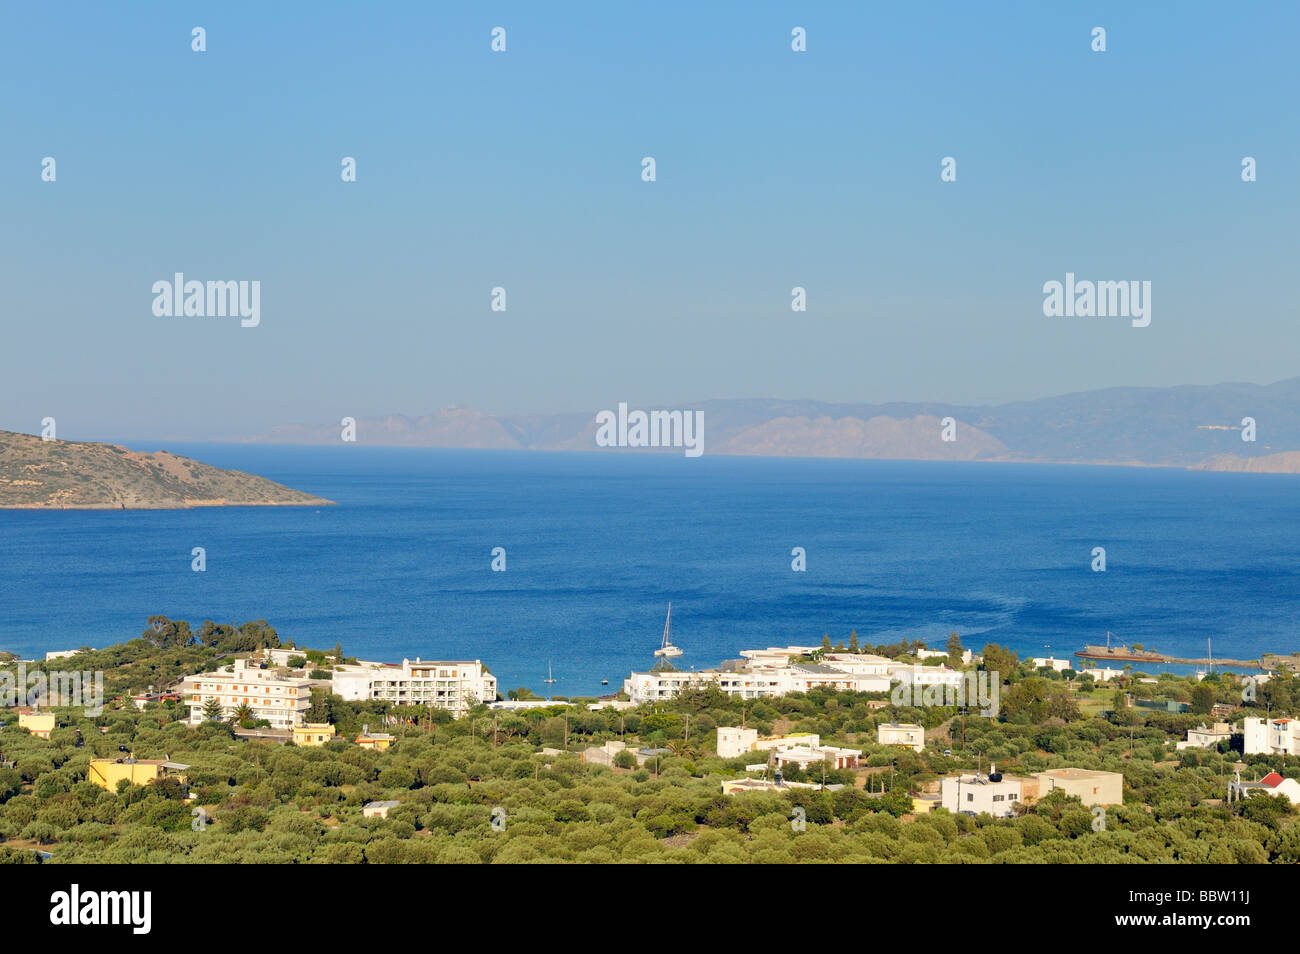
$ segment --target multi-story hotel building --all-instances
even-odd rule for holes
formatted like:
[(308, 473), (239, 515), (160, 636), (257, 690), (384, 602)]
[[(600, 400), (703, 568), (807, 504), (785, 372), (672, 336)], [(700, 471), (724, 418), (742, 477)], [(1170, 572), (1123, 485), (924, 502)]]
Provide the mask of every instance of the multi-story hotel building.
[(405, 658), (400, 665), (376, 663), (336, 666), (332, 678), (333, 692), (346, 700), (358, 701), (368, 699), (406, 706), (431, 706), (447, 710), (460, 717), (477, 704), (494, 702), (497, 697), (497, 679), (479, 661), (425, 661), (418, 658), (413, 661)]
[(190, 707), (190, 723), (197, 725), (205, 720), (204, 707), (212, 699), (221, 704), (223, 718), (229, 718), (242, 705), (248, 705), (254, 719), (265, 720), (275, 729), (290, 729), (303, 723), (305, 713), (310, 707), (310, 679), (280, 677), (275, 669), (264, 669), (249, 660), (237, 659), (231, 667), (211, 673), (203, 673), (187, 677), (182, 682), (182, 697)]
[(826, 654), (820, 663), (795, 661), (802, 655), (807, 655), (809, 647), (792, 647), (742, 651), (743, 667), (693, 672), (655, 670), (631, 673), (624, 683), (624, 690), (633, 702), (641, 703), (672, 698), (684, 688), (713, 686), (730, 695), (743, 699), (773, 697), (820, 688), (844, 691), (888, 692), (892, 682), (915, 681), (919, 684), (954, 684), (961, 681), (962, 674), (946, 667), (926, 667), (897, 663), (882, 657), (866, 654)]

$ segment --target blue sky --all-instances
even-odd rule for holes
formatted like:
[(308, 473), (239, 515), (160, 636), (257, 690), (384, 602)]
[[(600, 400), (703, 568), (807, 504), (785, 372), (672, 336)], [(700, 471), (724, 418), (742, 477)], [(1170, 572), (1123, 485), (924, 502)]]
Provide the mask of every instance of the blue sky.
[[(704, 398), (756, 396), (997, 402), (1107, 386), (1277, 380), (1298, 375), (1294, 265), (1300, 139), (1294, 119), (1296, 6), (1186, 4), (833, 4), (474, 4), (316, 5), (138, 4), (7, 5), (0, 14), (0, 259), (6, 294), (0, 368), (0, 428), (36, 431), (43, 416), (57, 417), (60, 437), (218, 437), (263, 431), (275, 424), (469, 405), (493, 412), (591, 411), (619, 403), (679, 407)], [(1152, 281), (1152, 325), (1043, 317), (1041, 286), (1070, 270), (1082, 278)], [(261, 281), (262, 321), (155, 318), (151, 285), (179, 270), (192, 279)], [(792, 286), (808, 288), (808, 312), (790, 312)], [(957, 158), (957, 182), (939, 182), (941, 157)], [(357, 158), (358, 182), (340, 182), (341, 157)], [(1257, 158), (1259, 181), (1240, 181), (1241, 157)], [(508, 311), (489, 310), (491, 287), (507, 288)], [(191, 27), (207, 29), (207, 52), (190, 51)], [(507, 28), (507, 52), (490, 51), (492, 27)], [(808, 52), (790, 51), (792, 27), (806, 28)], [(1107, 52), (1090, 50), (1092, 27), (1107, 28)], [(40, 181), (42, 157), (57, 159), (57, 182)], [(657, 182), (640, 181), (644, 155), (656, 157)]]

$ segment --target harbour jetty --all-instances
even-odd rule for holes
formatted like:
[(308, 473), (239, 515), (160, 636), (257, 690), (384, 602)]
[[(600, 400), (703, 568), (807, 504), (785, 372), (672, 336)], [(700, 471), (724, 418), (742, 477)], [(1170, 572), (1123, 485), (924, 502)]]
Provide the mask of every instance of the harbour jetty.
[(1087, 645), (1083, 650), (1077, 651), (1075, 655), (1084, 658), (1112, 661), (1135, 662), (1169, 662), (1162, 654), (1142, 649), (1130, 649), (1125, 646), (1114, 647), (1108, 646)]
[(1142, 649), (1131, 649), (1125, 646), (1114, 647), (1087, 645), (1084, 650), (1077, 651), (1074, 655), (1083, 658), (1119, 662), (1142, 662), (1168, 664), (1233, 666), (1257, 669), (1269, 669), (1276, 668), (1276, 664), (1266, 664), (1269, 660), (1296, 661), (1295, 655), (1283, 657), (1275, 654), (1266, 654), (1265, 658), (1248, 660), (1214, 657), (1184, 658)]

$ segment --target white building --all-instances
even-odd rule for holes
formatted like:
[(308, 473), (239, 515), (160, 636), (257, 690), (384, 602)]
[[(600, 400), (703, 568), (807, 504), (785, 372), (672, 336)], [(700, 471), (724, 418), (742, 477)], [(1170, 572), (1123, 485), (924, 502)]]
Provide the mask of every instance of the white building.
[(190, 723), (197, 725), (205, 721), (203, 707), (213, 699), (222, 706), (222, 719), (230, 718), (241, 705), (248, 705), (254, 719), (269, 721), (272, 728), (285, 729), (303, 724), (305, 713), (310, 706), (310, 681), (302, 678), (279, 678), (274, 669), (263, 669), (249, 660), (237, 659), (231, 667), (212, 673), (204, 673), (186, 677), (181, 683), (181, 697), (190, 707)]
[(717, 754), (722, 758), (734, 758), (751, 751), (758, 740), (758, 733), (756, 729), (739, 727), (717, 727)]
[[(308, 649), (304, 648), (264, 648), (253, 655), (260, 654), (261, 658), (269, 664), (277, 666), (289, 666), (290, 660), (296, 657), (306, 659)], [(326, 654), (326, 659), (333, 660), (335, 655), (331, 652)]]
[(335, 667), (331, 676), (331, 693), (349, 701), (360, 701), (370, 698), (370, 685), (376, 674), (376, 670), (384, 668), (384, 664), (361, 663), (357, 665), (343, 665)]
[(1251, 795), (1257, 792), (1276, 797), (1280, 796), (1289, 799), (1293, 805), (1300, 805), (1300, 782), (1293, 778), (1285, 778), (1276, 772), (1271, 772), (1258, 781), (1242, 782), (1239, 772), (1229, 784), (1228, 800), (1232, 802)]
[(388, 800), (386, 801), (373, 801), (366, 803), (363, 807), (363, 817), (368, 818), (387, 818), (390, 810), (399, 806), (401, 802), (394, 800)]
[(697, 687), (716, 682), (717, 673), (708, 674), (683, 671), (669, 671), (654, 670), (647, 672), (633, 672), (624, 681), (623, 690), (633, 702), (642, 703), (673, 698), (684, 688)]
[(819, 651), (817, 647), (789, 646), (742, 651), (743, 668), (694, 672), (653, 670), (644, 672), (633, 671), (624, 681), (623, 690), (634, 704), (671, 699), (684, 689), (711, 686), (738, 698), (767, 698), (819, 688), (866, 693), (886, 693), (894, 683), (907, 682), (920, 687), (939, 686), (958, 688), (967, 674), (945, 666), (928, 666), (894, 661), (878, 655), (831, 652), (821, 654), (819, 662), (799, 661), (800, 657)]
[[(747, 778), (722, 781), (722, 793), (726, 795), (757, 791), (762, 792), (780, 792), (792, 789), (821, 789), (820, 783), (803, 783), (784, 781), (780, 783), (770, 780)], [(826, 785), (825, 790), (832, 791), (843, 789), (841, 785)]]
[(496, 702), (498, 680), (478, 661), (425, 661), (418, 658), (413, 661), (405, 658), (401, 664), (362, 664), (336, 667), (332, 675), (333, 692), (346, 700), (370, 699), (405, 706), (430, 706), (447, 710), (460, 717), (477, 704)]
[(960, 812), (975, 815), (987, 813), (995, 817), (1006, 817), (1013, 814), (1013, 805), (1021, 799), (1021, 780), (1017, 778), (1006, 778), (994, 772), (988, 775), (976, 774), (945, 777), (941, 783), (941, 805), (952, 813)]
[(603, 699), (597, 702), (587, 704), (585, 708), (589, 711), (598, 711), (608, 708), (617, 711), (627, 711), (635, 708), (637, 704), (629, 700)]
[(1057, 672), (1061, 672), (1074, 667), (1070, 659), (1060, 659), (1050, 656), (1048, 657), (1035, 657), (1031, 658), (1031, 663), (1034, 668), (1048, 668)]
[(1220, 742), (1230, 740), (1233, 734), (1233, 729), (1229, 724), (1222, 722), (1217, 722), (1210, 726), (1203, 725), (1188, 730), (1188, 736), (1186, 741), (1181, 741), (1176, 744), (1176, 750), (1185, 750), (1191, 748), (1215, 748)]
[(803, 747), (816, 748), (821, 746), (820, 734), (814, 733), (792, 733), (782, 736), (772, 736), (762, 738), (756, 741), (750, 750), (757, 751), (770, 751), (786, 748)]
[(1070, 796), (1079, 798), (1084, 806), (1109, 805), (1119, 805), (1123, 803), (1123, 777), (1121, 773), (1084, 769), (1072, 767), (1064, 767), (1036, 773), (1034, 777), (1037, 781), (1037, 798), (1044, 798), (1053, 791), (1059, 790)]
[(893, 668), (900, 664), (885, 657), (873, 654), (829, 653), (822, 657), (822, 663), (843, 671), (863, 675), (889, 677)]
[(790, 764), (796, 764), (802, 769), (819, 766), (825, 763), (829, 768), (840, 769), (855, 768), (861, 755), (861, 750), (819, 745), (815, 747), (809, 746), (802, 746), (774, 749), (773, 760), (778, 769)]
[[(922, 649), (916, 652), (917, 658), (924, 660), (942, 658), (947, 659), (950, 655), (946, 650), (942, 651), (938, 650)], [(964, 665), (970, 665), (974, 656), (970, 649), (964, 649), (961, 654), (961, 660)]]
[(779, 696), (789, 691), (789, 667), (783, 668), (764, 668), (740, 673), (707, 671), (699, 674), (703, 681), (701, 684), (712, 684), (729, 695), (747, 699)]
[(768, 751), (798, 747), (816, 748), (821, 745), (819, 733), (797, 733), (781, 736), (759, 737), (757, 730), (752, 728), (732, 727), (718, 727), (717, 754), (724, 758), (734, 758), (753, 751)]
[(918, 664), (898, 663), (890, 662), (890, 678), (893, 682), (906, 683), (921, 687), (933, 686), (956, 687), (963, 685), (967, 674), (946, 666), (923, 666)]
[(490, 709), (509, 711), (520, 711), (546, 708), (555, 706), (572, 707), (573, 703), (566, 701), (556, 701), (540, 699), (518, 700), (512, 700), (506, 699), (487, 704)]
[(1300, 754), (1300, 722), (1286, 717), (1278, 717), (1269, 719), (1249, 718), (1244, 719), (1244, 754), (1267, 754), (1296, 755)]
[(827, 688), (840, 691), (875, 692), (887, 692), (891, 681), (888, 677), (859, 672), (851, 672), (832, 664), (796, 663), (779, 672), (778, 682), (782, 694), (790, 692), (806, 692), (814, 688)]
[(1086, 674), (1091, 676), (1095, 682), (1100, 683), (1109, 681), (1126, 675), (1125, 670), (1106, 667), (1095, 667), (1086, 669), (1080, 671), (1081, 674)]
[[(717, 755), (724, 758), (735, 758), (751, 752), (771, 752), (771, 761), (779, 768), (792, 763), (804, 768), (827, 762), (837, 769), (857, 768), (861, 750), (822, 745), (817, 733), (802, 733), (760, 738), (756, 729), (737, 727), (718, 727)], [(746, 768), (757, 771), (766, 768), (767, 763), (757, 763)]]
[(684, 688), (714, 687), (731, 696), (745, 699), (778, 697), (793, 692), (806, 692), (815, 688), (827, 688), (838, 691), (887, 692), (890, 684), (887, 677), (847, 672), (837, 667), (823, 664), (799, 663), (776, 667), (769, 667), (736, 672), (712, 670), (697, 672), (652, 671), (631, 673), (624, 682), (623, 689), (632, 701), (637, 704), (673, 698)]
[(748, 661), (752, 667), (781, 667), (789, 664), (792, 657), (809, 656), (820, 650), (821, 646), (788, 646), (783, 648), (771, 647), (761, 650), (742, 650), (740, 656)]
[(923, 727), (917, 724), (905, 723), (889, 723), (879, 725), (877, 729), (877, 740), (879, 744), (908, 747), (917, 752), (923, 751), (925, 747), (925, 732)]
[(627, 749), (626, 743), (616, 740), (608, 740), (600, 746), (592, 746), (584, 749), (580, 755), (580, 759), (585, 762), (613, 768), (614, 760), (618, 753)]

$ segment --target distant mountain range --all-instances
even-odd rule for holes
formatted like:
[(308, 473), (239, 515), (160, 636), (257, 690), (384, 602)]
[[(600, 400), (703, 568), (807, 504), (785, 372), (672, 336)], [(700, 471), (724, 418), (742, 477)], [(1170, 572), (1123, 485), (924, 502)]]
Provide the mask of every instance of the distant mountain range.
[[(843, 404), (804, 400), (749, 399), (711, 400), (675, 406), (704, 412), (704, 453), (731, 455), (930, 460), (1028, 461), (1151, 466), (1275, 473), (1300, 473), (1300, 377), (1265, 386), (1237, 383), (1156, 388), (1113, 388), (992, 406), (971, 406), (935, 403)], [(492, 415), (468, 408), (454, 407), (419, 417), (394, 416), (357, 419), (357, 442), (370, 445), (543, 450), (597, 450), (595, 414)], [(342, 437), (338, 425), (286, 425), (252, 440), (281, 443), (338, 443)], [(1243, 418), (1255, 420), (1256, 441), (1243, 441)], [(943, 419), (953, 418), (956, 440), (943, 441)]]
[(331, 502), (250, 474), (220, 469), (163, 451), (152, 453), (135, 452), (117, 445), (48, 440), (31, 435), (0, 431), (0, 509), (178, 509), (208, 506), (258, 505), (267, 506), (323, 506)]

